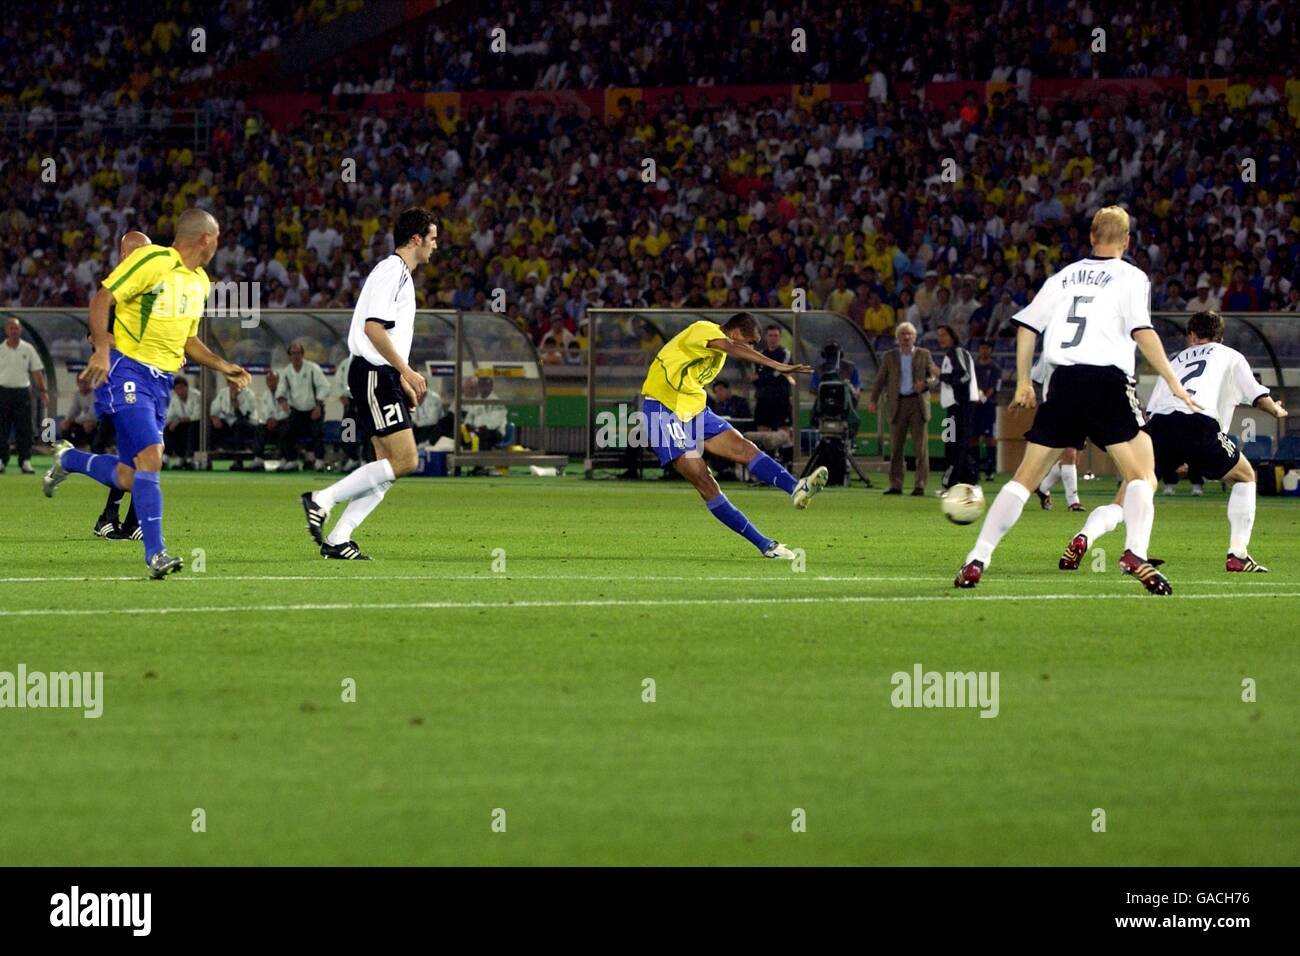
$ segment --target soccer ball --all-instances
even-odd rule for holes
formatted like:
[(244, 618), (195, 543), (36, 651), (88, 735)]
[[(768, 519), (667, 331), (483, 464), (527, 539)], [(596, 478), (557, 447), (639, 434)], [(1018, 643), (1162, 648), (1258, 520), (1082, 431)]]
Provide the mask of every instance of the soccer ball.
[(972, 523), (980, 516), (984, 507), (984, 497), (980, 486), (966, 484), (956, 484), (951, 487), (941, 499), (941, 508), (946, 518), (955, 524), (964, 525)]

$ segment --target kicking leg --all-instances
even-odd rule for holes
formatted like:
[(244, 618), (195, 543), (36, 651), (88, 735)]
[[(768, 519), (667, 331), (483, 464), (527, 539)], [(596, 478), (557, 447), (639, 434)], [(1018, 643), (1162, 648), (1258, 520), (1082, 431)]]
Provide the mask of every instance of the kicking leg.
[(794, 558), (794, 554), (774, 540), (767, 537), (751, 524), (744, 514), (729, 501), (710, 474), (702, 458), (692, 455), (682, 455), (673, 460), (673, 466), (698, 492), (715, 518), (751, 543), (766, 557)]
[(1011, 481), (1004, 485), (988, 510), (975, 545), (968, 555), (954, 583), (958, 588), (974, 588), (978, 583), (983, 571), (990, 562), (993, 552), (1000, 541), (1018, 520), (1031, 493), (1029, 489), (1038, 487), (1052, 465), (1060, 456), (1062, 450), (1029, 443), (1026, 448), (1024, 459)]
[(823, 489), (828, 478), (828, 471), (823, 466), (805, 479), (797, 479), (786, 469), (733, 428), (729, 428), (704, 441), (705, 451), (744, 464), (753, 477), (780, 489), (792, 497), (796, 509), (806, 508), (808, 500)]

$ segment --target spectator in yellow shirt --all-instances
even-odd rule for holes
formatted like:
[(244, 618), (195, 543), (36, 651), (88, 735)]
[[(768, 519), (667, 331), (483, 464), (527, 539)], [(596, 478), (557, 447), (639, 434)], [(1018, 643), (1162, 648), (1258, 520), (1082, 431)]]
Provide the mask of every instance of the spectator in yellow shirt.
[(868, 296), (868, 301), (863, 320), (863, 325), (868, 334), (877, 335), (887, 335), (892, 334), (896, 323), (895, 309), (891, 305), (882, 302), (878, 293), (871, 291)]
[(831, 311), (846, 315), (854, 297), (854, 293), (847, 288), (847, 277), (841, 272), (837, 278), (835, 288), (827, 298), (827, 308)]

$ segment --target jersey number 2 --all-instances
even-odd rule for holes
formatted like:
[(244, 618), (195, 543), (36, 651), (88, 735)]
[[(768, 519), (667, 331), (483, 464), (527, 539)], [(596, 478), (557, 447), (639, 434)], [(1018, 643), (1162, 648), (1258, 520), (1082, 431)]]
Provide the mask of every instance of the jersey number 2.
[[(1204, 372), (1208, 363), (1206, 360), (1200, 360), (1189, 363), (1192, 370), (1180, 380), (1180, 384), (1186, 386), (1188, 382), (1201, 376)], [(1195, 395), (1195, 389), (1187, 389), (1188, 395)]]
[(1060, 348), (1071, 348), (1079, 345), (1085, 332), (1087, 317), (1078, 312), (1079, 303), (1088, 304), (1095, 298), (1091, 296), (1075, 296), (1066, 321), (1077, 326), (1074, 336), (1070, 341), (1060, 343)]

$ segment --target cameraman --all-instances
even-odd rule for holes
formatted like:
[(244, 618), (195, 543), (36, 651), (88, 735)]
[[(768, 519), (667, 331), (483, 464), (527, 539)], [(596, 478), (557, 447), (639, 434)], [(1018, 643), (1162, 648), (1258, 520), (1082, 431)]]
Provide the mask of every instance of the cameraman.
[[(841, 346), (837, 341), (832, 340), (827, 342), (821, 353), (820, 362), (811, 379), (810, 390), (814, 396), (819, 396), (819, 389), (823, 383), (840, 382), (848, 387), (850, 398), (847, 409), (848, 437), (851, 442), (857, 433), (860, 422), (856, 410), (862, 391), (859, 372), (854, 363), (844, 358)], [(815, 399), (811, 422), (816, 426), (821, 414), (820, 401)]]

